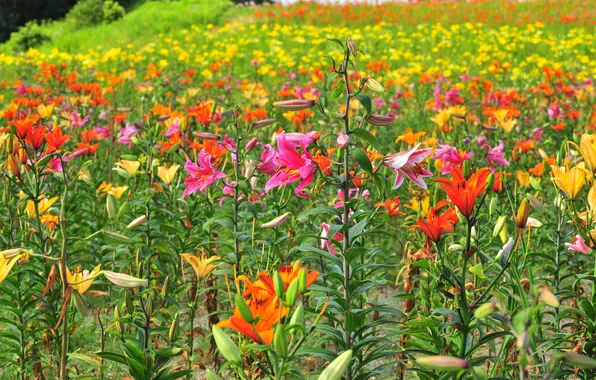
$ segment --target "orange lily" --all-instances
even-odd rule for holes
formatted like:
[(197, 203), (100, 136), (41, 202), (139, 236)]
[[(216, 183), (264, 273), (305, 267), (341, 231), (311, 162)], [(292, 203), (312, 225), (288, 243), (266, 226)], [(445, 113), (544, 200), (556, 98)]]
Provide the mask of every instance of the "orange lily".
[(417, 228), (423, 231), (428, 237), (432, 241), (436, 243), (440, 240), (444, 232), (453, 232), (453, 226), (457, 223), (458, 219), (454, 208), (447, 209), (443, 214), (439, 214), (437, 209), (431, 208), (428, 213), (427, 220), (417, 220), (415, 225), (408, 227), (411, 228)]
[(443, 201), (438, 205), (440, 209), (440, 204), (454, 204), (463, 215), (467, 217), (473, 214), (476, 198), (486, 190), (487, 181), (490, 171), (488, 168), (483, 168), (474, 173), (467, 179), (464, 176), (461, 168), (453, 167), (451, 170), (452, 179), (444, 178), (440, 178), (435, 180), (446, 192), (451, 202)]
[(374, 206), (377, 207), (384, 207), (387, 209), (387, 213), (389, 216), (404, 215), (406, 214), (401, 211), (400, 210), (401, 204), (400, 197), (398, 196), (393, 198), (389, 198), (383, 202), (379, 202)]

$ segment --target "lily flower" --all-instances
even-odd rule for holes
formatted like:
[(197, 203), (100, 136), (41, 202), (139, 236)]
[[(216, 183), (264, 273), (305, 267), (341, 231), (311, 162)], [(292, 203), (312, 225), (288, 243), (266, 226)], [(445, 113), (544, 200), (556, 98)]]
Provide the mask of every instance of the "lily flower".
[(399, 152), (385, 157), (383, 163), (387, 167), (394, 171), (396, 174), (396, 179), (393, 187), (394, 189), (400, 187), (403, 182), (406, 176), (423, 189), (428, 189), (423, 179), (426, 177), (432, 176), (432, 173), (420, 165), (428, 156), (431, 152), (432, 148), (418, 149), (420, 143), (408, 150), (403, 152)]
[(586, 245), (585, 241), (584, 240), (581, 235), (578, 234), (572, 241), (571, 243), (567, 242), (565, 244), (568, 250), (582, 253), (587, 254), (591, 253), (592, 249)]
[(444, 178), (439, 178), (435, 180), (445, 191), (451, 201), (442, 201), (438, 204), (454, 204), (463, 215), (467, 217), (473, 214), (476, 198), (486, 190), (487, 182), (490, 171), (488, 168), (483, 168), (475, 172), (467, 179), (464, 176), (461, 168), (453, 167), (451, 170), (452, 179)]
[(27, 255), (23, 253), (19, 253), (11, 255), (6, 252), (0, 253), (0, 283), (4, 281), (10, 272), (10, 271), (17, 261), (26, 256)]
[(428, 237), (432, 241), (436, 243), (440, 240), (445, 232), (453, 232), (453, 226), (457, 223), (458, 219), (454, 208), (447, 209), (443, 214), (439, 214), (437, 209), (431, 208), (428, 213), (427, 220), (417, 220), (415, 225), (408, 227), (411, 228), (417, 228), (423, 231)]
[(400, 212), (401, 203), (400, 198), (401, 197), (397, 196), (396, 197), (390, 198), (382, 202), (378, 202), (375, 206), (376, 207), (385, 207), (389, 216), (404, 215), (406, 214), (401, 211)]
[[(298, 145), (293, 145), (291, 140), (287, 138), (285, 133), (281, 132), (277, 137), (278, 151), (274, 160), (278, 167), (276, 172), (273, 176), (267, 183), (265, 187), (266, 192), (276, 187), (298, 181), (301, 181), (295, 191), (296, 195), (303, 198), (309, 197), (309, 195), (304, 193), (303, 189), (313, 181), (317, 166), (312, 154), (306, 150), (310, 140), (307, 134), (301, 138)], [(297, 152), (297, 147), (301, 147), (301, 152)]]
[(199, 190), (204, 194), (206, 191), (207, 186), (212, 184), (218, 179), (226, 177), (225, 174), (216, 170), (211, 161), (211, 156), (204, 151), (202, 148), (199, 154), (198, 165), (190, 160), (185, 163), (185, 169), (188, 173), (188, 175), (185, 179), (184, 184), (188, 187), (183, 191), (182, 198)]
[(581, 137), (579, 146), (580, 152), (584, 160), (586, 167), (590, 172), (594, 173), (596, 169), (596, 135), (587, 134), (583, 134)]
[(551, 165), (553, 181), (557, 187), (565, 193), (570, 200), (574, 200), (586, 182), (586, 170), (579, 167), (575, 167), (571, 169), (564, 167), (559, 167), (555, 165)]
[[(95, 278), (99, 273), (102, 264), (98, 265), (90, 272), (87, 270), (81, 271), (79, 267), (73, 273), (66, 267), (66, 274), (67, 282), (70, 286), (76, 290), (82, 295), (90, 288)], [(60, 272), (62, 269), (60, 266)]]
[(193, 255), (186, 253), (184, 253), (180, 256), (191, 265), (195, 272), (198, 279), (201, 280), (208, 276), (215, 268), (218, 265), (212, 263), (220, 259), (217, 255), (207, 258), (206, 255)]
[(487, 155), (487, 160), (493, 172), (495, 171), (495, 164), (503, 166), (508, 166), (509, 162), (504, 156), (504, 144), (502, 140), (500, 140), (499, 145), (493, 148), (492, 148), (486, 143), (482, 145), (482, 148), (488, 150)]

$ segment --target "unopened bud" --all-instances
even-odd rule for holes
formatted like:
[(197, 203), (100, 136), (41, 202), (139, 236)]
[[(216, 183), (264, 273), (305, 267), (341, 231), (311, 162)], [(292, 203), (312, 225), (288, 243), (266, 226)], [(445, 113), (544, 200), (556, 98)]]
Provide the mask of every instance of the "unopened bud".
[(482, 305), (477, 308), (474, 313), (475, 318), (480, 319), (488, 317), (490, 315), (494, 312), (496, 304), (494, 302), (490, 302)]
[(238, 292), (235, 296), (236, 307), (237, 307), (240, 314), (243, 320), (244, 319), (248, 324), (252, 323), (254, 319), (252, 313), (252, 312), (241, 295)]
[(524, 198), (521, 203), (518, 209), (516, 219), (516, 225), (518, 229), (522, 229), (526, 226), (528, 219), (530, 211), (530, 204), (527, 198)]
[(252, 128), (263, 128), (272, 124), (277, 120), (273, 119), (264, 119), (262, 120), (261, 120), (254, 122), (251, 124)]
[(307, 287), (307, 277), (306, 270), (305, 268), (301, 268), (298, 273), (298, 277), (297, 277), (299, 285), (298, 288), (300, 294), (302, 294), (306, 291)]
[(366, 80), (366, 84), (368, 88), (375, 92), (379, 92), (380, 93), (385, 91), (385, 89), (382, 84), (379, 83), (379, 82), (372, 78), (368, 77)]
[(138, 217), (132, 221), (127, 225), (126, 229), (130, 229), (138, 226), (143, 224), (147, 219), (148, 218), (144, 215), (143, 215), (139, 217)]
[(119, 334), (122, 334), (123, 330), (123, 324), (120, 322), (119, 317), (120, 319), (120, 314), (118, 308), (118, 306), (117, 305), (114, 309), (114, 320), (116, 329)]
[(111, 282), (115, 285), (120, 287), (127, 288), (136, 288), (142, 286), (148, 286), (148, 279), (141, 279), (131, 276), (124, 274), (111, 271), (102, 271), (103, 275)]
[(276, 271), (273, 278), (274, 288), (276, 294), (281, 300), (284, 296), (285, 290), (285, 286), (282, 278), (279, 272), (277, 271)]
[(166, 277), (162, 286), (161, 293), (161, 297), (165, 299), (165, 298), (168, 294), (169, 282), (169, 276), (166, 276)]
[(209, 140), (216, 141), (220, 140), (220, 136), (218, 135), (206, 132), (197, 132), (199, 131), (192, 133), (199, 138), (205, 140)]
[(261, 227), (266, 229), (268, 228), (272, 228), (277, 227), (284, 223), (290, 216), (292, 212), (287, 212), (277, 217), (266, 223), (262, 224), (262, 226)]
[(417, 358), (416, 363), (422, 367), (430, 369), (437, 370), (456, 372), (469, 367), (469, 362), (463, 359), (453, 357), (445, 356), (427, 356), (425, 357)]
[(257, 143), (257, 138), (255, 137), (248, 141), (245, 148), (246, 152), (249, 152), (253, 150)]
[(496, 211), (498, 203), (498, 198), (495, 196), (491, 198), (489, 205), (489, 216), (492, 216)]
[(542, 286), (540, 292), (540, 298), (539, 296), (540, 301), (541, 301), (554, 308), (558, 308), (560, 305), (558, 298), (545, 286)]
[(298, 279), (294, 279), (290, 284), (286, 293), (285, 297), (286, 305), (289, 307), (293, 307), (295, 304), (297, 300), (298, 293), (299, 283)]
[(578, 368), (587, 369), (591, 369), (596, 368), (596, 360), (592, 358), (583, 355), (570, 352), (562, 354), (562, 359), (566, 362)]
[(351, 55), (352, 54), (353, 56), (357, 56), (357, 47), (353, 39), (352, 38), (348, 38), (346, 42), (346, 44)]
[(275, 330), (273, 342), (273, 347), (275, 350), (277, 355), (283, 358), (287, 356), (288, 352), (288, 343), (284, 324), (279, 324)]
[(116, 206), (116, 201), (115, 197), (111, 194), (108, 194), (106, 198), (106, 208), (107, 214), (109, 218), (113, 218), (117, 215)]
[(15, 157), (11, 154), (8, 157), (8, 165), (11, 171), (15, 177), (20, 177), (21, 173), (20, 166), (18, 162)]
[(374, 126), (380, 126), (378, 127), (388, 126), (392, 124), (395, 120), (395, 117), (391, 116), (386, 116), (375, 114), (370, 114), (367, 118), (368, 123)]
[(213, 326), (212, 331), (215, 342), (218, 349), (224, 358), (228, 361), (237, 366), (242, 363), (242, 359), (238, 347), (226, 333), (217, 326)]
[(462, 167), (462, 173), (464, 177), (466, 180), (470, 178), (472, 173), (471, 174), (471, 169), (469, 160), (467, 160), (463, 162)]
[(504, 216), (499, 216), (493, 230), (493, 235), (491, 236), (495, 237), (500, 234), (503, 229), (505, 226), (506, 221), (506, 217)]
[(302, 304), (297, 307), (292, 316), (290, 320), (290, 325), (298, 325), (303, 326), (304, 324), (304, 307)]
[(308, 109), (315, 105), (315, 101), (310, 99), (295, 99), (293, 100), (279, 101), (274, 103), (273, 105), (284, 110), (289, 111), (298, 111)]
[(494, 173), (490, 173), (487, 179), (487, 183), (486, 190), (487, 192), (492, 191), (495, 181), (495, 177)]
[(178, 339), (180, 332), (179, 313), (176, 313), (170, 327), (169, 332), (168, 338), (172, 344)]
[(332, 362), (328, 365), (318, 378), (318, 380), (339, 380), (343, 376), (351, 362), (352, 356), (352, 350), (347, 350), (340, 355)]
[(135, 310), (133, 302), (132, 297), (129, 291), (126, 291), (125, 294), (125, 300), (126, 314), (133, 314)]

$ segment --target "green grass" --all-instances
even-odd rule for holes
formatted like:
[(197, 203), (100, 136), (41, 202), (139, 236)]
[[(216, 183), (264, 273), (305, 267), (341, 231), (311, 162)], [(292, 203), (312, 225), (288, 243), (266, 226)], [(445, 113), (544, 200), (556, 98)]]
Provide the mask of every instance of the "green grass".
[[(71, 53), (84, 52), (101, 48), (108, 48), (125, 46), (129, 44), (136, 46), (150, 42), (158, 38), (160, 34), (170, 33), (196, 25), (216, 24), (221, 22), (227, 11), (233, 6), (229, 0), (181, 0), (177, 1), (149, 1), (133, 7), (129, 11), (122, 19), (110, 24), (103, 24), (81, 29), (76, 28), (73, 21), (66, 19), (48, 23), (45, 27), (52, 40), (38, 48), (45, 52), (55, 49)], [(0, 52), (11, 52), (11, 40), (0, 46)]]

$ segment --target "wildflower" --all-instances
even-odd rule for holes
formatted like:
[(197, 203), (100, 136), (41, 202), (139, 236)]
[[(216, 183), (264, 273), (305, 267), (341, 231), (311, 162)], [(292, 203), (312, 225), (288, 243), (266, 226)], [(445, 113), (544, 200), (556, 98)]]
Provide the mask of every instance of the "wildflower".
[(200, 102), (193, 107), (183, 107), (188, 111), (187, 118), (195, 118), (196, 121), (201, 123), (205, 125), (209, 124), (211, 122), (215, 105), (214, 101), (209, 101), (205, 102)]
[(475, 154), (472, 152), (458, 151), (456, 147), (446, 144), (444, 144), (437, 140), (437, 144), (440, 148), (435, 151), (433, 159), (437, 160), (441, 160), (442, 170), (442, 174), (446, 174), (450, 172), (452, 167), (462, 165), (464, 161), (465, 161), (472, 157)]
[(216, 170), (211, 161), (211, 155), (207, 154), (203, 148), (199, 154), (198, 165), (190, 160), (185, 163), (185, 169), (188, 173), (188, 175), (185, 179), (184, 184), (188, 187), (183, 191), (182, 198), (199, 190), (204, 194), (206, 191), (207, 186), (211, 185), (218, 179), (226, 177), (225, 174)]
[(467, 179), (464, 176), (461, 168), (451, 168), (452, 179), (444, 178), (439, 178), (435, 180), (446, 192), (450, 200), (448, 203), (454, 204), (464, 216), (469, 217), (473, 212), (477, 197), (486, 190), (487, 181), (490, 171), (488, 168), (483, 168), (474, 173)]
[(256, 169), (262, 172), (271, 176), (275, 174), (276, 170), (274, 160), (276, 153), (272, 146), (268, 144), (265, 145), (261, 143), (257, 145), (261, 145), (265, 148), (261, 154), (261, 159), (256, 165)]
[(406, 176), (423, 189), (427, 188), (423, 178), (432, 176), (432, 173), (419, 164), (426, 159), (431, 152), (431, 148), (422, 149), (418, 149), (419, 144), (418, 144), (408, 150), (403, 152), (399, 152), (385, 157), (383, 163), (387, 167), (394, 171), (396, 174), (396, 179), (393, 188), (398, 188), (403, 182)]
[(73, 136), (63, 134), (62, 130), (60, 126), (55, 126), (52, 130), (44, 135), (45, 140), (47, 144), (46, 149), (46, 154), (52, 153), (57, 150), (68, 140)]
[[(80, 268), (73, 272), (71, 272), (66, 266), (66, 276), (67, 282), (70, 286), (76, 290), (82, 295), (90, 288), (94, 280), (97, 276), (101, 268), (101, 264), (98, 264), (90, 273), (87, 269), (81, 272)], [(60, 271), (62, 275), (62, 268), (60, 265)]]
[(439, 214), (437, 209), (431, 207), (428, 213), (427, 220), (417, 220), (415, 225), (408, 227), (411, 228), (417, 228), (423, 231), (428, 237), (432, 241), (436, 243), (441, 240), (442, 236), (445, 232), (453, 232), (453, 226), (457, 223), (458, 219), (454, 208), (450, 208), (441, 214)]
[(586, 170), (579, 167), (575, 167), (571, 169), (564, 167), (559, 167), (555, 165), (551, 165), (553, 181), (557, 187), (565, 193), (570, 200), (574, 200), (584, 185), (586, 180)]
[(132, 176), (134, 176), (137, 172), (140, 166), (140, 162), (138, 161), (124, 160), (120, 160), (117, 164), (118, 167), (125, 170), (126, 172)]
[(261, 227), (265, 229), (268, 228), (274, 228), (279, 226), (285, 222), (290, 216), (291, 215), (290, 211), (285, 213), (275, 218), (268, 222), (261, 225)]
[(517, 124), (517, 120), (510, 118), (506, 117), (509, 115), (510, 111), (507, 109), (499, 109), (501, 110), (494, 111), (493, 114), (494, 119), (496, 120), (499, 126), (507, 132), (511, 132), (516, 125)]
[(120, 199), (124, 193), (125, 192), (128, 190), (128, 186), (124, 185), (125, 186), (114, 186), (110, 185), (110, 188), (105, 192), (108, 194), (113, 196), (117, 199)]
[(413, 131), (411, 128), (407, 128), (405, 134), (401, 135), (397, 138), (395, 142), (403, 141), (409, 145), (410, 146), (411, 146), (415, 145), (419, 138), (420, 138), (426, 134), (424, 131), (415, 133)]
[(120, 133), (123, 135), (118, 138), (118, 142), (123, 144), (127, 144), (130, 146), (134, 145), (131, 139), (131, 138), (136, 137), (138, 132), (138, 128), (133, 124), (127, 122), (125, 127), (124, 128), (120, 128)]
[(181, 257), (191, 265), (194, 270), (196, 275), (199, 280), (201, 280), (208, 276), (215, 268), (218, 264), (213, 264), (213, 262), (219, 260), (219, 256), (212, 256), (208, 258), (204, 254), (198, 255), (193, 255), (186, 253), (180, 255)]
[(581, 235), (577, 234), (571, 243), (567, 242), (566, 241), (565, 245), (569, 251), (574, 251), (586, 254), (590, 254), (592, 250), (591, 248), (587, 246), (584, 240)]
[[(316, 172), (317, 164), (313, 159), (312, 154), (307, 151), (307, 146), (310, 140), (307, 134), (303, 137), (298, 145), (294, 145), (286, 137), (286, 133), (282, 133), (277, 136), (278, 151), (274, 160), (278, 167), (276, 173), (270, 178), (265, 187), (266, 192), (278, 186), (298, 181), (301, 181), (295, 191), (296, 195), (303, 198), (310, 197), (302, 191), (303, 189), (312, 182)], [(301, 147), (301, 152), (296, 151), (298, 146)]]
[(344, 132), (340, 132), (337, 137), (337, 143), (338, 147), (343, 148), (344, 148), (349, 145), (350, 141), (350, 137), (345, 133)]
[(582, 156), (584, 160), (586, 167), (590, 172), (594, 173), (596, 169), (596, 135), (586, 134), (582, 134), (580, 141), (579, 149)]
[(86, 124), (89, 119), (90, 116), (88, 115), (83, 118), (75, 111), (71, 113), (70, 118), (71, 126), (78, 127), (82, 127)]
[(379, 202), (374, 206), (377, 207), (385, 207), (389, 216), (404, 215), (406, 214), (399, 210), (401, 206), (400, 197), (398, 196), (393, 198), (389, 198), (383, 202)]
[[(331, 225), (327, 223), (323, 222), (321, 225), (322, 228), (320, 236), (321, 238), (321, 249), (327, 249), (330, 254), (334, 255), (336, 251), (336, 247), (331, 240), (329, 233)], [(343, 234), (337, 231), (331, 239), (338, 241), (343, 241)]]
[(169, 185), (175, 176), (178, 169), (179, 169), (180, 165), (176, 164), (174, 164), (170, 166), (159, 166), (157, 175), (165, 184)]
[(8, 251), (0, 252), (0, 283), (4, 281), (8, 275), (10, 271), (17, 261), (26, 256), (26, 254), (22, 253), (13, 254), (9, 254)]
[(509, 161), (504, 158), (504, 144), (502, 140), (500, 140), (499, 145), (493, 148), (492, 148), (487, 144), (482, 144), (482, 148), (488, 150), (487, 154), (487, 158), (489, 165), (494, 173), (495, 169), (495, 164), (505, 166), (509, 165)]

